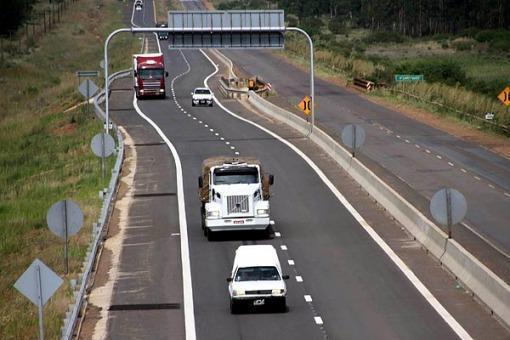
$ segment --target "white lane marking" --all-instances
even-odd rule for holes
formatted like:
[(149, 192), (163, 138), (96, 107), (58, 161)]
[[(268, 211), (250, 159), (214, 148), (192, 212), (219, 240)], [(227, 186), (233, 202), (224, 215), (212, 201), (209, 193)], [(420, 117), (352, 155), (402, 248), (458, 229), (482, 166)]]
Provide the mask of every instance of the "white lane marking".
[(448, 162), (448, 164), (452, 167), (454, 167), (454, 164), (452, 162)]
[(187, 111), (184, 110), (183, 113), (186, 114), (187, 114)]
[(275, 237), (281, 237), (281, 233), (279, 232), (275, 232), (274, 235), (275, 233)]
[(180, 246), (181, 252), (184, 310), (186, 339), (191, 340), (196, 340), (196, 335), (193, 300), (192, 279), (191, 274), (190, 263), (189, 244), (187, 230), (186, 210), (185, 205), (183, 182), (182, 164), (176, 149), (157, 124), (144, 114), (138, 106), (136, 96), (133, 96), (133, 105), (138, 114), (150, 124), (157, 132), (164, 141), (170, 150), (174, 159), (176, 171), (177, 183), (178, 211), (180, 232), (181, 236), (181, 244)]
[(226, 140), (225, 144), (228, 145), (231, 143), (227, 141)]
[(436, 158), (441, 159), (442, 159), (442, 156), (438, 155), (436, 155)]
[(475, 179), (479, 181), (481, 180), (481, 178), (477, 176), (474, 176)]
[(203, 126), (207, 128), (208, 126), (208, 124), (206, 124)]
[(420, 145), (416, 144), (415, 145), (416, 148), (421, 148)]
[(233, 150), (236, 148), (234, 146), (230, 146), (230, 149)]
[(282, 245), (280, 246), (281, 250), (287, 250), (288, 249), (286, 245)]
[(194, 117), (193, 116), (193, 120), (196, 120), (198, 118)]
[(190, 117), (191, 117), (191, 114), (188, 113), (187, 116)]
[(197, 122), (200, 124), (204, 123), (200, 120)]
[(312, 297), (309, 295), (304, 295), (304, 298), (306, 302), (312, 302)]
[(238, 155), (239, 155), (239, 152), (237, 151), (233, 154)]
[(396, 135), (396, 137), (400, 139), (402, 137), (400, 135)]
[(180, 233), (171, 233), (171, 236), (180, 236)]
[(295, 265), (294, 260), (288, 260), (288, 264), (291, 266)]
[(407, 139), (405, 139), (406, 144), (407, 143), (409, 143), (411, 142)]
[(315, 319), (314, 320), (317, 325), (323, 325), (323, 321), (321, 317), (317, 316), (313, 318)]
[(210, 128), (209, 130), (210, 132), (214, 132), (214, 129)]
[[(289, 147), (301, 157), (314, 171), (330, 190), (365, 230), (369, 235), (379, 246), (414, 286), (417, 290), (436, 311), (441, 317), (461, 339), (473, 339), (457, 321), (442, 305), (412, 271), (374, 230), (338, 190), (315, 163), (305, 154), (293, 144), (279, 136), (279, 135), (260, 125), (236, 114), (227, 108), (214, 96), (215, 103), (226, 112), (242, 121), (252, 125), (267, 133)], [(200, 51), (211, 63), (216, 70), (204, 79), (204, 84), (207, 88), (207, 81), (218, 72), (218, 67), (201, 48)], [(319, 318), (322, 325), (322, 319)]]
[(296, 276), (295, 279), (297, 282), (303, 282), (303, 278), (300, 276)]
[(460, 169), (463, 173), (467, 173), (467, 170), (463, 168)]
[(504, 192), (504, 195), (508, 197), (510, 197), (510, 193)]
[(430, 150), (426, 149), (426, 151), (425, 149), (426, 153), (430, 154), (432, 152)]
[(223, 141), (224, 141), (224, 137), (220, 137), (220, 140)]
[(488, 184), (489, 187), (493, 189), (495, 189), (495, 186), (491, 184)]

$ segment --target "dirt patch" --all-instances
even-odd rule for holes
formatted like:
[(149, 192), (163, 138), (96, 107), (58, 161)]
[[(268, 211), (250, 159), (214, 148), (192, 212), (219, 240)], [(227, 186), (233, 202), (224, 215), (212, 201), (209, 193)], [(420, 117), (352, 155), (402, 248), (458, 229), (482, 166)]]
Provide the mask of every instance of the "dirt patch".
[[(373, 97), (352, 88), (347, 85), (347, 81), (337, 76), (328, 76), (320, 75), (319, 78), (333, 84), (341, 87), (366, 98), (374, 103), (400, 113), (410, 118), (450, 134), (460, 139), (474, 143), (506, 158), (510, 159), (510, 139), (506, 137), (491, 134), (480, 130), (476, 127), (462, 124), (452, 118), (446, 117), (441, 117), (436, 114), (429, 111), (404, 104), (396, 104), (387, 99)], [(273, 53), (273, 55), (295, 66), (301, 70), (307, 72), (309, 68), (292, 59), (280, 54)]]
[(64, 135), (68, 136), (73, 135), (76, 133), (77, 128), (77, 124), (75, 123), (68, 123), (64, 125), (57, 128), (53, 130), (53, 134), (57, 136), (62, 136)]

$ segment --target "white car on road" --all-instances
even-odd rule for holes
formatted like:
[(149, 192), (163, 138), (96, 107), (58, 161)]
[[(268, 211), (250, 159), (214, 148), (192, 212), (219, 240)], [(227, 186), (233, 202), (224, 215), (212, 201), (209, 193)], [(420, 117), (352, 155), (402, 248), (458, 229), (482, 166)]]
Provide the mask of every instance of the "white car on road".
[(207, 88), (195, 88), (193, 92), (191, 93), (192, 97), (192, 106), (201, 105), (213, 106), (213, 95), (209, 89)]
[(254, 307), (273, 306), (282, 312), (286, 312), (287, 308), (286, 301), (286, 295), (287, 291), (285, 281), (290, 277), (287, 275), (283, 275), (278, 257), (275, 248), (271, 245), (248, 245), (237, 248), (231, 275), (227, 278), (229, 294), (230, 294), (230, 307), (231, 313), (238, 313), (243, 305), (246, 307), (250, 306)]

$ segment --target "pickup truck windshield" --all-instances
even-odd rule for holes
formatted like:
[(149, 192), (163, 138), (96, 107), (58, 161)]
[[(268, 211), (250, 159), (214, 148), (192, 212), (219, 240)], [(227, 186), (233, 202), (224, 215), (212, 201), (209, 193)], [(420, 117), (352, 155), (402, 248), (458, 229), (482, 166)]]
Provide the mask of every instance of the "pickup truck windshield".
[(210, 94), (210, 91), (206, 89), (197, 89), (196, 91), (195, 89), (195, 94)]
[(235, 282), (244, 281), (271, 281), (280, 280), (280, 276), (277, 269), (275, 267), (271, 267), (249, 267), (239, 268), (235, 276)]
[(214, 170), (214, 184), (218, 185), (227, 184), (247, 184), (258, 183), (258, 172), (257, 168), (249, 167), (243, 168), (232, 168), (222, 169), (222, 168)]
[(139, 71), (139, 77), (142, 79), (160, 79), (164, 77), (164, 70), (162, 69), (143, 69)]

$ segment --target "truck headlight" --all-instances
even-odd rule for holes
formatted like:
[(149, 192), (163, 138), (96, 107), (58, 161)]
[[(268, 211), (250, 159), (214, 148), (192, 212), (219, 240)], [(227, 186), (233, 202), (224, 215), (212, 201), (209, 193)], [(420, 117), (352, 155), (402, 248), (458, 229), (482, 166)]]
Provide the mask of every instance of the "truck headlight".
[(234, 289), (233, 292), (233, 296), (238, 296), (245, 295), (245, 290), (241, 289)]
[(163, 93), (165, 90), (164, 89), (160, 89), (159, 92)]
[(273, 289), (272, 291), (272, 295), (281, 295), (285, 293), (285, 290), (283, 289)]
[(256, 211), (257, 215), (268, 215), (269, 213), (269, 209), (257, 209)]
[(212, 211), (207, 211), (207, 217), (219, 217), (219, 214), (220, 212), (216, 210), (210, 210)]

